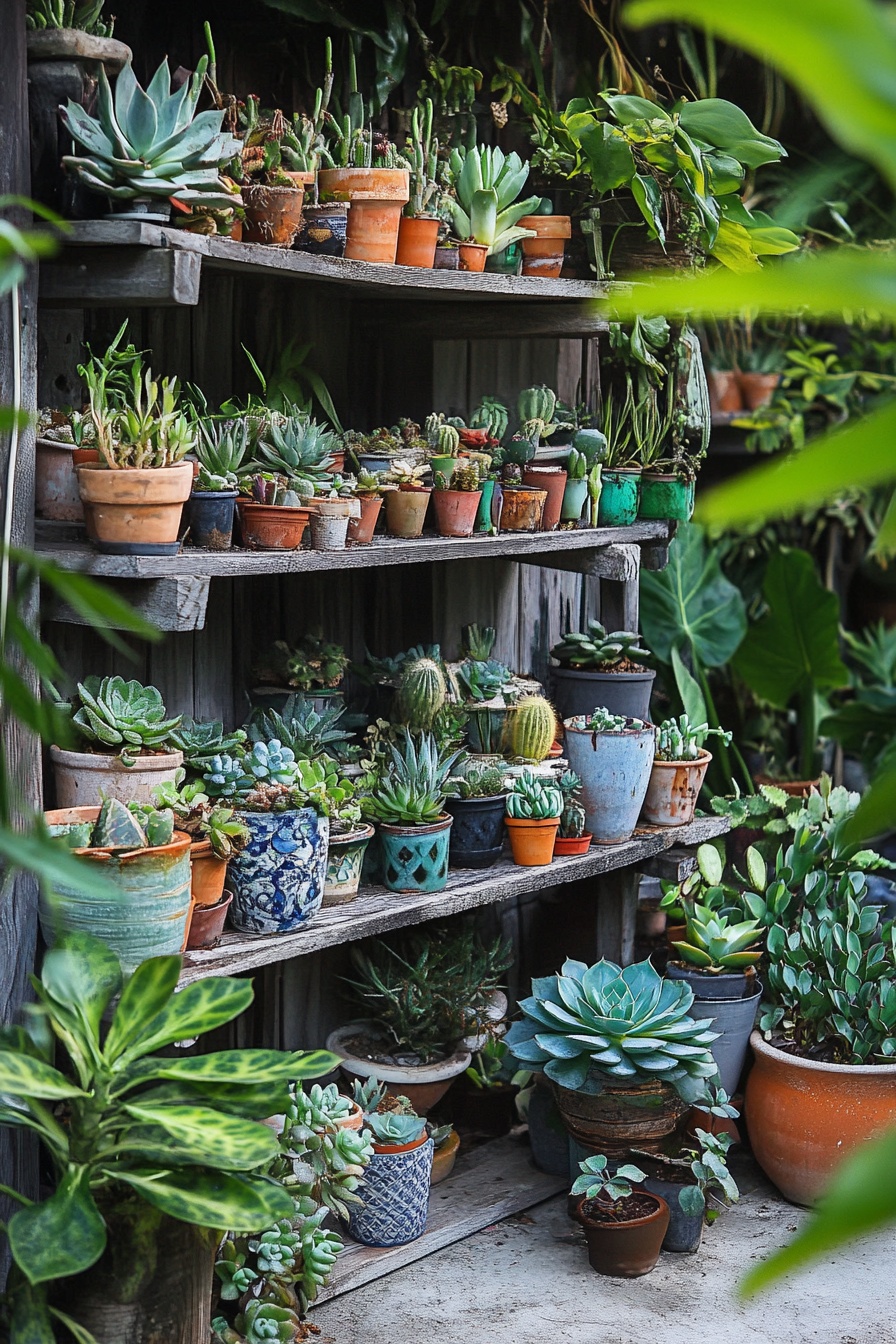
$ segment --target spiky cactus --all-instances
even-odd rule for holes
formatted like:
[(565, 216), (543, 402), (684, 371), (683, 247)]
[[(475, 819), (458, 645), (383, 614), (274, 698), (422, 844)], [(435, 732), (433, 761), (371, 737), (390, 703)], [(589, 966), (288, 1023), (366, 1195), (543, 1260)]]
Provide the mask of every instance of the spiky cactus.
[(557, 725), (554, 710), (545, 698), (535, 695), (529, 695), (520, 700), (513, 714), (511, 728), (511, 747), (513, 755), (527, 761), (540, 762), (547, 757), (555, 738)]
[(438, 663), (431, 658), (421, 658), (405, 666), (400, 678), (396, 706), (399, 720), (404, 723), (413, 731), (430, 731), (437, 715), (444, 705), (447, 697), (447, 688), (444, 675)]

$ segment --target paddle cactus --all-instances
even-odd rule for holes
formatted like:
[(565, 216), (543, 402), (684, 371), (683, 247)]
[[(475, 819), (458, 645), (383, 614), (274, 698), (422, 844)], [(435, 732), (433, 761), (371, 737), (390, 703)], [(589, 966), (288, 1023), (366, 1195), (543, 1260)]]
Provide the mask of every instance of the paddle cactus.
[(396, 707), (399, 720), (404, 723), (413, 731), (427, 731), (431, 729), (437, 715), (444, 705), (447, 697), (447, 688), (444, 675), (438, 663), (434, 659), (422, 658), (406, 665), (400, 677)]
[(547, 757), (555, 739), (557, 726), (555, 713), (548, 701), (541, 696), (532, 695), (523, 697), (514, 710), (511, 725), (511, 749), (514, 756), (526, 761), (541, 762)]
[(563, 795), (558, 788), (552, 787), (529, 771), (524, 771), (514, 782), (512, 790), (507, 799), (506, 810), (509, 817), (516, 819), (546, 820), (560, 817), (563, 809)]
[(181, 716), (166, 719), (166, 711), (160, 692), (153, 686), (146, 687), (136, 680), (126, 681), (119, 675), (103, 678), (89, 677), (77, 686), (80, 706), (74, 714), (72, 721), (79, 732), (88, 742), (104, 747), (117, 747), (123, 764), (133, 767), (140, 749), (162, 750), (170, 744), (172, 733), (182, 724)]

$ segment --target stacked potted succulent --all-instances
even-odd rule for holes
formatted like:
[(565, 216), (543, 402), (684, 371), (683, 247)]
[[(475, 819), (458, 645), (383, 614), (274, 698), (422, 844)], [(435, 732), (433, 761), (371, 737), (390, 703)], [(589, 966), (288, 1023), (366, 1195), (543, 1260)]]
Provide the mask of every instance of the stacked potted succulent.
[(532, 231), (520, 226), (519, 220), (539, 206), (540, 198), (532, 196), (521, 201), (517, 199), (529, 173), (529, 167), (515, 152), (505, 156), (501, 149), (476, 145), (469, 149), (453, 148), (448, 163), (449, 177), (456, 193), (445, 200), (457, 239), (461, 270), (480, 272), (486, 269), (486, 258), (496, 258), (521, 238), (532, 236)]
[(364, 1123), (371, 1136), (372, 1154), (358, 1186), (359, 1203), (350, 1210), (348, 1224), (351, 1236), (364, 1245), (376, 1247), (400, 1246), (417, 1239), (425, 1231), (434, 1152), (434, 1140), (428, 1130), (425, 1116), (419, 1116), (406, 1098), (387, 1098), (385, 1087), (369, 1080), (367, 1084), (355, 1084), (355, 1099), (362, 1106)]
[(296, 708), (296, 693), (308, 700), (315, 711), (321, 714), (336, 701), (342, 699), (342, 684), (349, 660), (342, 645), (326, 639), (318, 628), (308, 632), (293, 644), (280, 640), (274, 641), (253, 664), (250, 697), (252, 704), (262, 709), (275, 709), (285, 715), (289, 702), (291, 716)]
[(491, 867), (500, 859), (503, 849), (507, 789), (503, 770), (496, 764), (472, 761), (468, 758), (448, 780), (445, 807), (453, 819), (449, 849), (450, 867), (479, 868)]
[(222, 421), (199, 419), (196, 424), (197, 436), (193, 451), (199, 464), (199, 471), (193, 482), (190, 504), (190, 539), (193, 545), (214, 550), (225, 550), (231, 547), (236, 502), (240, 476), (250, 448), (249, 424), (244, 417), (236, 420)]
[(467, 537), (472, 535), (482, 495), (479, 466), (474, 460), (465, 465), (458, 465), (449, 476), (439, 471), (435, 472), (433, 500), (438, 535), (450, 537)]
[(567, 770), (556, 781), (563, 798), (563, 810), (560, 817), (560, 823), (554, 846), (554, 857), (559, 857), (583, 854), (589, 849), (593, 838), (591, 833), (586, 830), (586, 812), (580, 800), (582, 781), (575, 772)]

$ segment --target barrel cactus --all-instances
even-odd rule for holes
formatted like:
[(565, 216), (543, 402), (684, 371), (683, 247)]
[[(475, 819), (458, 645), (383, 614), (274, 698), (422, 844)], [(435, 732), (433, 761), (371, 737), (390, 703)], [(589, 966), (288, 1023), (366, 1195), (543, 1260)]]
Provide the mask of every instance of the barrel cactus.
[(557, 726), (555, 713), (548, 701), (541, 696), (531, 695), (522, 698), (514, 710), (511, 728), (511, 749), (514, 756), (528, 761), (541, 762), (547, 757), (555, 739)]
[(447, 697), (447, 688), (444, 675), (438, 663), (432, 658), (421, 658), (405, 666), (399, 681), (397, 700), (397, 711), (399, 719), (413, 731), (430, 731), (437, 715), (444, 705)]

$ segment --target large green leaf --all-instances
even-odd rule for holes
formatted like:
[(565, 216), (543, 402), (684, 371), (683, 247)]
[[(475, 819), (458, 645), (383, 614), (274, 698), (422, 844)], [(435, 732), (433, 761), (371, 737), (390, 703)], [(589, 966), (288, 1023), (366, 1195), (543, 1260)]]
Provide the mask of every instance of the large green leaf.
[(279, 1148), (277, 1136), (266, 1125), (242, 1119), (202, 1106), (152, 1104), (142, 1099), (123, 1108), (137, 1122), (161, 1127), (177, 1142), (205, 1152), (206, 1162), (220, 1165), (223, 1169), (252, 1170), (271, 1160)]
[(160, 1083), (141, 1095), (140, 1101), (158, 1105), (182, 1104), (211, 1106), (228, 1114), (254, 1119), (261, 1116), (284, 1113), (289, 1101), (289, 1085), (285, 1080), (278, 1083), (267, 1082), (261, 1085), (203, 1083), (197, 1084), (181, 1081)]
[(62, 1073), (42, 1061), (30, 1056), (24, 1056), (0, 1049), (0, 1093), (8, 1093), (14, 1096), (26, 1098), (30, 1097), (41, 1100), (61, 1100), (87, 1096), (85, 1092), (70, 1083)]
[(668, 566), (658, 573), (641, 570), (641, 625), (647, 645), (662, 662), (671, 663), (673, 648), (688, 648), (701, 667), (721, 666), (730, 660), (742, 642), (747, 626), (745, 606), (740, 592), (722, 573), (718, 559), (706, 546), (703, 529), (693, 523), (682, 527), (670, 545)]
[(863, 797), (856, 811), (844, 827), (844, 840), (851, 844), (856, 844), (891, 831), (896, 810), (896, 766), (886, 765), (874, 778), (870, 788)]
[[(96, 897), (104, 891), (113, 892), (112, 884), (97, 871), (98, 864), (86, 863), (53, 841), (37, 818), (31, 835), (0, 825), (0, 858), (9, 869), (30, 871), (50, 889), (59, 886), (87, 897)], [(52, 889), (47, 899), (52, 908)]]
[(237, 1232), (254, 1232), (269, 1226), (280, 1219), (295, 1216), (293, 1199), (281, 1183), (262, 1177), (191, 1169), (182, 1171), (110, 1171), (110, 1175), (132, 1187), (147, 1201), (173, 1217), (200, 1226)]
[(17, 1273), (14, 1262), (11, 1268), (5, 1296), (9, 1320), (9, 1344), (58, 1344), (46, 1299), (46, 1289), (42, 1286), (33, 1286), (21, 1275)]
[(635, 171), (635, 163), (631, 148), (624, 134), (610, 123), (596, 121), (593, 115), (579, 114), (570, 119), (570, 130), (573, 137), (580, 145), (587, 158), (595, 190), (599, 193), (611, 191), (631, 181)]
[(44, 989), (54, 1002), (74, 1015), (89, 1035), (98, 1041), (103, 1012), (121, 987), (122, 979), (121, 967), (118, 957), (106, 944), (86, 933), (72, 933), (45, 954), (40, 978)]
[(130, 1042), (118, 1059), (118, 1067), (122, 1068), (133, 1060), (177, 1041), (201, 1035), (229, 1022), (249, 1006), (253, 998), (253, 989), (250, 981), (227, 977), (214, 977), (190, 984), (179, 993), (168, 998), (167, 1002)]
[(90, 1168), (82, 1166), (69, 1168), (52, 1197), (16, 1212), (7, 1224), (10, 1249), (16, 1263), (32, 1284), (46, 1282), (82, 1272), (98, 1261), (106, 1245), (106, 1227), (90, 1192)]
[(105, 1042), (104, 1053), (109, 1061), (115, 1060), (128, 1046), (136, 1042), (149, 1025), (165, 1007), (175, 990), (182, 965), (180, 956), (151, 957), (140, 964), (125, 984)]
[(339, 1056), (323, 1050), (295, 1053), (258, 1049), (222, 1051), (183, 1059), (158, 1059), (143, 1061), (132, 1070), (130, 1077), (141, 1082), (152, 1078), (199, 1083), (260, 1085), (269, 1082), (319, 1077), (334, 1070), (341, 1062)]
[(777, 161), (787, 153), (779, 142), (759, 132), (742, 109), (724, 99), (708, 98), (683, 104), (679, 118), (681, 126), (690, 135), (732, 155), (738, 162), (753, 168)]
[(833, 689), (848, 684), (848, 672), (838, 652), (838, 628), (839, 606), (836, 596), (820, 583), (812, 557), (804, 550), (776, 551), (769, 561), (762, 590), (769, 609), (749, 630), (734, 660), (734, 665), (756, 695), (779, 709), (786, 709), (795, 697), (818, 690)]

